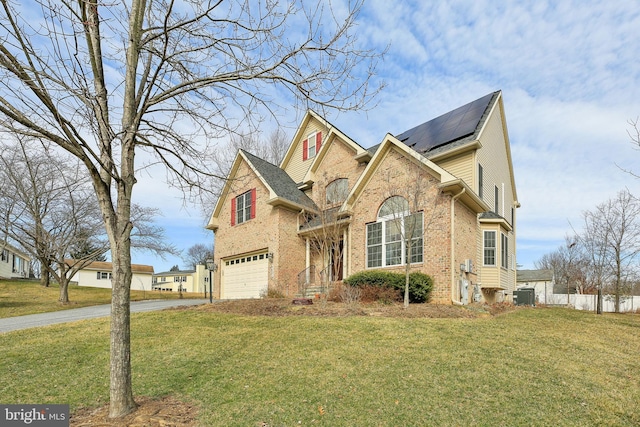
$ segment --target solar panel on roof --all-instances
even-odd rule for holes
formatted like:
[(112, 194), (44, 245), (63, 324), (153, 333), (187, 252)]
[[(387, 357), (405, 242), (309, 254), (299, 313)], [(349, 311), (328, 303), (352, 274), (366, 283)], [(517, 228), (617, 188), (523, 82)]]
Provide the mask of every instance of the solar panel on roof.
[(396, 137), (402, 142), (420, 152), (425, 152), (453, 141), (461, 139), (474, 133), (485, 111), (495, 93), (491, 93), (470, 103), (460, 107), (404, 132)]

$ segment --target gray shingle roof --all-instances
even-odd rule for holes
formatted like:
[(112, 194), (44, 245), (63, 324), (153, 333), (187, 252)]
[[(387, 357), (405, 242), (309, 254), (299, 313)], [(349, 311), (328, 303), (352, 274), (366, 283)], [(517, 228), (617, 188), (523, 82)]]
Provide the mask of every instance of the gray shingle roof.
[(482, 219), (496, 219), (505, 220), (505, 218), (498, 214), (492, 211), (488, 211), (482, 213), (479, 218)]
[(257, 171), (261, 175), (265, 181), (273, 190), (277, 196), (299, 205), (306, 206), (314, 209), (318, 209), (315, 204), (305, 193), (300, 190), (297, 185), (287, 173), (283, 169), (264, 160), (246, 151), (241, 150), (246, 157)]
[(517, 282), (551, 282), (553, 279), (553, 270), (547, 269), (541, 269), (537, 270), (517, 270)]

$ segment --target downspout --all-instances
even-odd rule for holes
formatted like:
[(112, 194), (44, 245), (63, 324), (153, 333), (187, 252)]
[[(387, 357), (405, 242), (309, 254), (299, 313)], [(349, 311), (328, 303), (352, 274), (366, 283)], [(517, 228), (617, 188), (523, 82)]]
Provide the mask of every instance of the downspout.
[(451, 249), (450, 247), (451, 255), (450, 253), (452, 266), (451, 271), (451, 302), (455, 305), (463, 306), (463, 304), (455, 299), (454, 292), (455, 287), (456, 289), (456, 281), (455, 276), (456, 270), (454, 262), (455, 258), (455, 203), (459, 197), (461, 197), (465, 192), (467, 188), (463, 188), (460, 192), (452, 197), (451, 208), (451, 228), (450, 233)]

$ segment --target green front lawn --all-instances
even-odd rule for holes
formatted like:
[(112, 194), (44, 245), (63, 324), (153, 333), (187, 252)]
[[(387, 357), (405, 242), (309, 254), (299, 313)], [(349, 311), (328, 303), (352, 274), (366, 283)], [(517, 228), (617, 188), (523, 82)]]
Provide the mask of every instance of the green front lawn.
[[(47, 288), (40, 286), (37, 281), (16, 281), (0, 280), (0, 318), (47, 312), (103, 304), (111, 304), (111, 290), (102, 288), (82, 287), (75, 285), (70, 285), (68, 290), (70, 303), (65, 305), (58, 303), (60, 289), (56, 282)], [(136, 301), (148, 299), (175, 299), (181, 296), (176, 292), (138, 291), (131, 291), (131, 300)], [(183, 298), (203, 298), (203, 294), (187, 293), (182, 293)]]
[[(600, 315), (564, 309), (525, 309), (495, 317), (476, 319), (419, 319), (368, 317), (330, 317), (304, 316), (282, 317), (244, 316), (206, 312), (201, 308), (132, 315), (133, 382), (135, 394), (157, 397), (171, 395), (199, 406), (202, 426), (295, 426), (302, 425), (351, 426), (531, 426), (640, 425), (640, 315)], [(98, 406), (108, 401), (108, 319), (100, 319), (0, 335), (4, 363), (0, 364), (0, 403), (70, 403), (73, 408)]]

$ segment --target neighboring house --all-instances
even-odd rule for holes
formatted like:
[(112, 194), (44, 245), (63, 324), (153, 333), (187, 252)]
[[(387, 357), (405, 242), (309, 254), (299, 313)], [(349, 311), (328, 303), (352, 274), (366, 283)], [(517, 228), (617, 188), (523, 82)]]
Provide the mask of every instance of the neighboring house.
[(554, 285), (555, 287), (554, 271), (550, 269), (541, 269), (537, 270), (517, 270), (517, 289), (524, 288), (533, 288), (535, 291), (536, 303), (547, 304), (555, 304), (557, 297), (554, 297)]
[(7, 243), (0, 243), (0, 278), (10, 279), (15, 278), (25, 278), (29, 277), (30, 267), (30, 258), (26, 253)]
[(203, 293), (208, 292), (209, 272), (204, 265), (196, 265), (196, 269), (184, 270), (179, 270), (157, 273), (153, 275), (152, 286), (152, 290), (169, 291), (194, 292)]
[[(77, 282), (78, 286), (105, 288), (111, 288), (112, 270), (112, 262), (103, 262), (95, 261), (80, 269), (71, 279), (72, 282)], [(131, 290), (139, 290), (150, 291), (152, 287), (153, 266), (133, 264), (131, 266), (132, 271)]]
[[(215, 235), (215, 296), (225, 299), (258, 297), (270, 289), (292, 296), (327, 277), (336, 281), (362, 270), (379, 269), (403, 272), (405, 258), (410, 257), (412, 271), (424, 272), (434, 278), (433, 302), (463, 304), (475, 301), (493, 302), (511, 298), (516, 284), (516, 210), (520, 205), (517, 198), (502, 93), (497, 91), (395, 136), (387, 134), (377, 146), (365, 149), (311, 110), (305, 115), (281, 164), (273, 165), (243, 150), (239, 151), (207, 226)], [(415, 199), (424, 204), (406, 211), (406, 218), (393, 218), (391, 206), (400, 201), (409, 207), (417, 181), (429, 183)], [(423, 233), (410, 241), (410, 250), (399, 234), (410, 219)], [(322, 231), (329, 228), (338, 233), (339, 239), (324, 247), (320, 243)], [(329, 223), (318, 218), (329, 218)]]

